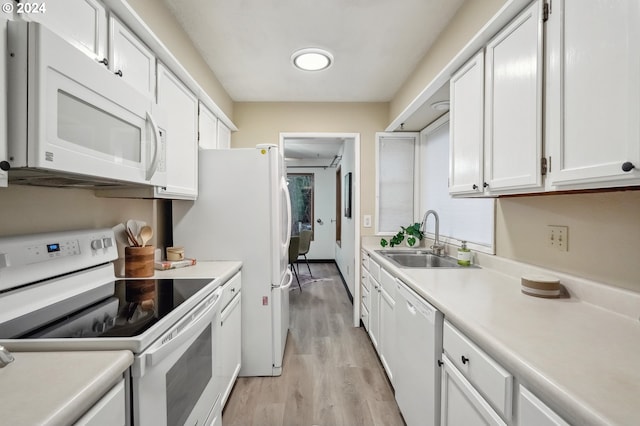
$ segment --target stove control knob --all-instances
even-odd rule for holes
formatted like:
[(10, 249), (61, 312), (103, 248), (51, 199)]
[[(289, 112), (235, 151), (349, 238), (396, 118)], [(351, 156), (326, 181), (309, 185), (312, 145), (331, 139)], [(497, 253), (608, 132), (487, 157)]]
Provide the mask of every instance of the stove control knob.
[(91, 248), (95, 250), (101, 249), (104, 248), (104, 243), (102, 239), (98, 239), (91, 241)]
[(103, 238), (102, 241), (105, 248), (108, 248), (113, 246), (113, 242), (111, 238)]

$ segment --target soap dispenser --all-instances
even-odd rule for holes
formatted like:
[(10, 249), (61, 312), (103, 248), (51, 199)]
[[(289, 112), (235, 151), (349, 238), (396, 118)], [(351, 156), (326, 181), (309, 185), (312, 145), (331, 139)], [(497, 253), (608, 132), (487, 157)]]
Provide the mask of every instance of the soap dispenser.
[(470, 250), (468, 249), (466, 245), (466, 241), (462, 241), (461, 243), (462, 243), (461, 247), (457, 250), (457, 254), (458, 264), (462, 266), (470, 266), (471, 264), (471, 259), (472, 255)]

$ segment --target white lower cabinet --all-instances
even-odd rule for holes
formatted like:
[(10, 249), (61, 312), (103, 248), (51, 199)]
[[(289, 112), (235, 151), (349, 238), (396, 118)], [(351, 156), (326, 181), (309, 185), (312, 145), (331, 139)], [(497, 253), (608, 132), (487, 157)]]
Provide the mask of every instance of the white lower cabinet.
[(519, 386), (518, 405), (518, 426), (568, 426), (569, 424), (565, 421), (545, 404), (523, 386)]
[(513, 376), (458, 330), (445, 320), (443, 330), (443, 359), (444, 367), (442, 383), (442, 425), (459, 425), (482, 424), (501, 425), (512, 421), (513, 391)]
[(241, 276), (238, 274), (223, 286), (222, 301), (223, 307), (220, 318), (220, 327), (218, 331), (218, 341), (216, 347), (216, 376), (219, 384), (220, 396), (220, 410), (224, 407), (239, 373), (241, 365), (241, 352), (242, 348), (241, 333)]
[(123, 426), (127, 424), (126, 417), (125, 393), (124, 378), (115, 385), (90, 409), (73, 425), (76, 426)]
[(441, 425), (456, 426), (483, 425), (507, 425), (486, 401), (483, 397), (465, 378), (463, 374), (458, 370), (447, 356), (443, 355), (441, 418)]
[[(369, 277), (369, 283), (371, 290), (370, 295), (370, 299), (369, 324), (368, 332), (373, 345), (378, 351), (380, 331), (380, 316), (381, 294), (381, 287), (377, 279), (370, 272)], [(370, 261), (370, 265), (375, 262)]]
[(395, 359), (396, 345), (395, 336), (395, 309), (396, 285), (395, 278), (385, 270), (381, 268), (380, 301), (380, 313), (379, 317), (380, 321), (380, 330), (378, 350), (381, 361), (391, 383), (394, 384)]

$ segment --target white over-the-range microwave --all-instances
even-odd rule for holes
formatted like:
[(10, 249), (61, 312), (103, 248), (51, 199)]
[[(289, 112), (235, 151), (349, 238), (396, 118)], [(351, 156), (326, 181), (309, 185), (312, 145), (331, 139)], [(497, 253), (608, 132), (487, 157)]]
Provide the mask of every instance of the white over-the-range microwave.
[(13, 182), (52, 186), (114, 187), (124, 183), (161, 186), (166, 185), (165, 147), (166, 135), (163, 124), (166, 119), (153, 100), (138, 92), (117, 76), (39, 23), (10, 21), (8, 25), (7, 63), (8, 155), (10, 165), (9, 178)]

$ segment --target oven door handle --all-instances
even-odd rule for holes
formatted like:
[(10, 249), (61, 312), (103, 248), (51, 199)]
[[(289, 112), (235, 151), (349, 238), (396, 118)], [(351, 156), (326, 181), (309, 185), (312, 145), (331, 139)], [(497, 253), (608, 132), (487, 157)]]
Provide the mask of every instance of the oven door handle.
[[(180, 324), (177, 328), (179, 329), (178, 334), (158, 347), (147, 352), (145, 357), (147, 365), (152, 366), (158, 364), (170, 354), (174, 352), (177, 348), (182, 346), (191, 338), (195, 336), (203, 330), (207, 324), (212, 323), (217, 312), (221, 290), (216, 292), (203, 303), (210, 304), (204, 308), (192, 318), (189, 322)], [(162, 337), (158, 340), (162, 341), (166, 338)]]

